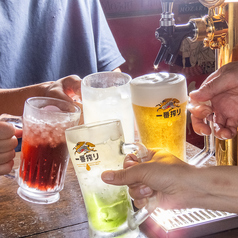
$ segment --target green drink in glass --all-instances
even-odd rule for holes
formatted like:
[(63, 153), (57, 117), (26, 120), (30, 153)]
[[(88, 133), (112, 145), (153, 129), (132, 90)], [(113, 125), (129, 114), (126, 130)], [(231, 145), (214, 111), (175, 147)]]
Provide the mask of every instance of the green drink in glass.
[(128, 197), (126, 188), (121, 188), (120, 191), (115, 191), (116, 196), (111, 199), (107, 199), (99, 194), (93, 193), (86, 196), (85, 203), (87, 208), (89, 221), (92, 227), (97, 230), (104, 232), (113, 232), (117, 231), (117, 228), (127, 221), (127, 216), (129, 215), (125, 212), (131, 210), (131, 204)]
[(131, 201), (128, 192), (127, 186), (115, 186), (104, 183), (101, 179), (102, 172), (106, 170), (117, 170), (123, 168), (123, 163), (125, 156), (122, 152), (124, 144), (124, 138), (120, 120), (111, 120), (97, 123), (88, 124), (67, 129), (66, 132), (66, 139), (68, 148), (78, 179), (83, 196), (85, 205), (87, 211), (90, 231), (90, 237), (104, 238), (107, 237), (126, 237), (130, 238), (137, 237), (139, 229), (132, 230), (128, 228), (128, 218), (133, 212)]

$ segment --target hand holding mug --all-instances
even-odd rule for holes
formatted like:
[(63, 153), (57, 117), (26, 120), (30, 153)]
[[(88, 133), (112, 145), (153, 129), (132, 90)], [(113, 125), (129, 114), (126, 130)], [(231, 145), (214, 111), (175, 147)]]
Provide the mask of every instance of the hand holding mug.
[(15, 149), (18, 144), (17, 137), (21, 137), (22, 131), (22, 130), (15, 127), (10, 123), (1, 120), (4, 117), (0, 118), (0, 174), (0, 175), (4, 175), (10, 173), (14, 164), (13, 160), (15, 156)]

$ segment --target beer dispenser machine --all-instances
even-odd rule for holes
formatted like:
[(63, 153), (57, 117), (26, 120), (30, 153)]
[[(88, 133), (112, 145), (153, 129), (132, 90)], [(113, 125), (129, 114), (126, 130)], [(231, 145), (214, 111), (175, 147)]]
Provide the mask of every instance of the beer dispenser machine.
[[(215, 57), (216, 69), (230, 62), (238, 60), (238, 0), (232, 0), (228, 1), (220, 0), (199, 0), (203, 5), (208, 8), (208, 14), (201, 18), (190, 19), (187, 24), (176, 25), (173, 12), (173, 0), (161, 0), (162, 12), (160, 22), (160, 26), (155, 33), (156, 38), (161, 41), (161, 47), (154, 63), (156, 69), (161, 62), (171, 65), (174, 64), (182, 42), (187, 37), (194, 41), (203, 41), (205, 47), (209, 47), (215, 50)], [(199, 237), (219, 232), (238, 227), (238, 215), (225, 212), (200, 209), (170, 210), (163, 210), (158, 207), (146, 222), (146, 228), (161, 238), (188, 238)], [(216, 153), (216, 165), (237, 165), (237, 138), (223, 141), (216, 139)]]

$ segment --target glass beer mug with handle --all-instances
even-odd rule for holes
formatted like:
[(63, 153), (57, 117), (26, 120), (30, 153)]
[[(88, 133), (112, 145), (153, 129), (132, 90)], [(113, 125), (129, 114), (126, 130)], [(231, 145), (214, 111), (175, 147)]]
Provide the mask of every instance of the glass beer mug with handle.
[(19, 186), (17, 193), (24, 200), (39, 204), (48, 204), (56, 202), (60, 197), (59, 192), (63, 189), (66, 171), (69, 159), (69, 155), (65, 138), (65, 129), (77, 125), (79, 121), (81, 113), (80, 108), (72, 103), (58, 99), (46, 97), (33, 97), (26, 100), (24, 107), (23, 120), (23, 130), (22, 147), (20, 157), (20, 166), (16, 173)]
[(187, 91), (186, 78), (180, 74), (162, 72), (160, 73), (152, 73), (138, 77), (132, 80), (130, 85), (133, 108), (140, 140), (147, 148), (162, 148), (173, 154), (182, 160), (186, 161), (186, 118), (187, 114), (186, 107), (188, 99)]
[(138, 225), (146, 219), (152, 210), (151, 203), (136, 213), (133, 212), (132, 207), (131, 200), (128, 194), (127, 186), (115, 186), (104, 183), (101, 179), (102, 172), (106, 170), (115, 170), (122, 169), (125, 156), (125, 152), (130, 153), (134, 152), (141, 159), (146, 156), (147, 150), (142, 144), (136, 143), (128, 144), (124, 143), (124, 136), (120, 120), (109, 120), (96, 123), (91, 123), (70, 128), (65, 131), (67, 144), (70, 155), (80, 186), (83, 195), (85, 206), (87, 211), (90, 231), (90, 237), (104, 238), (107, 237), (116, 237), (122, 235), (129, 238), (137, 237), (138, 233)]
[(130, 142), (134, 141), (134, 118), (132, 106), (131, 101), (131, 96), (130, 87), (131, 77), (127, 74), (119, 72), (99, 72), (86, 76), (82, 81), (82, 96), (83, 108), (84, 122), (89, 123), (106, 120), (113, 119), (120, 119), (122, 124), (123, 129), (125, 138), (125, 142)]

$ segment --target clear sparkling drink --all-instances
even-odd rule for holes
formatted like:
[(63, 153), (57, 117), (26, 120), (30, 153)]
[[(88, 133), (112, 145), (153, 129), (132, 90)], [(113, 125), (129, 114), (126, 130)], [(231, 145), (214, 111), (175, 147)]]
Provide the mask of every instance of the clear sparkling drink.
[(89, 123), (107, 120), (112, 119), (120, 119), (121, 121), (124, 133), (125, 141), (129, 143), (134, 141), (134, 119), (132, 106), (131, 101), (131, 95), (130, 88), (129, 84), (131, 80), (130, 76), (126, 74), (117, 72), (101, 72), (99, 73), (93, 74), (85, 77), (82, 82), (82, 97), (83, 101), (84, 121), (85, 123)]

